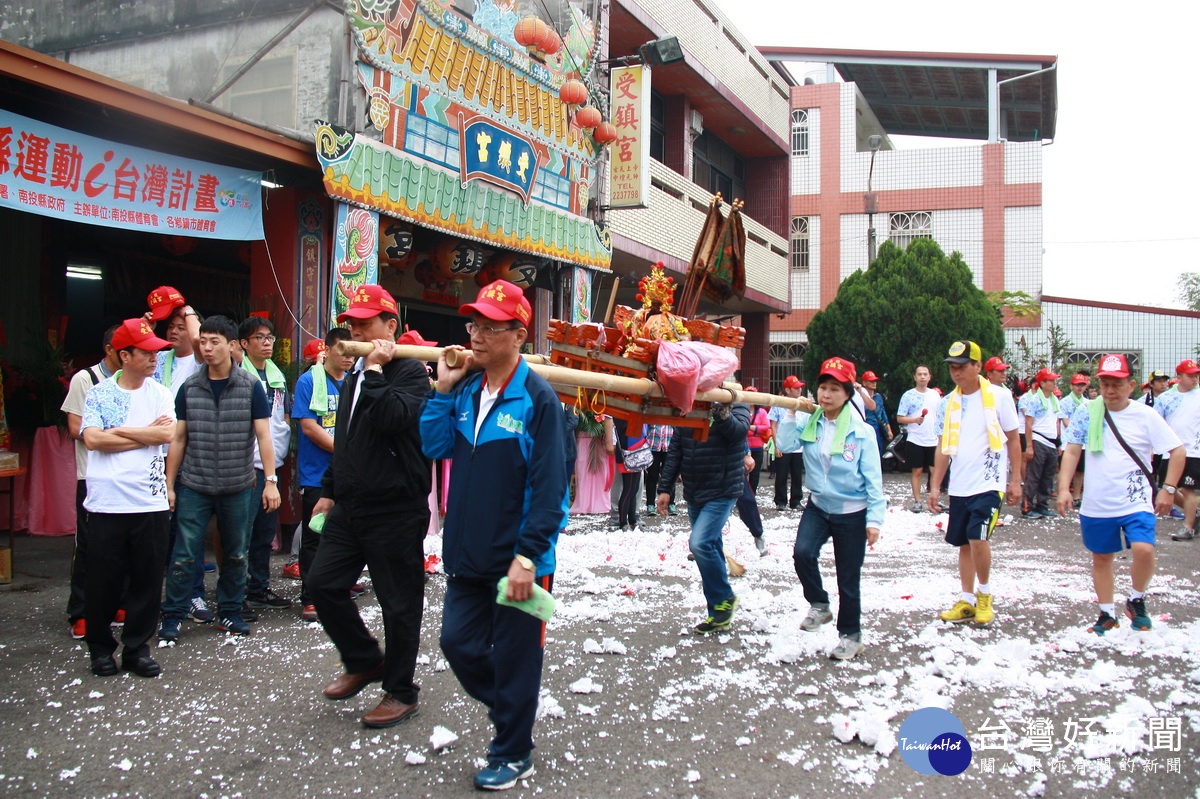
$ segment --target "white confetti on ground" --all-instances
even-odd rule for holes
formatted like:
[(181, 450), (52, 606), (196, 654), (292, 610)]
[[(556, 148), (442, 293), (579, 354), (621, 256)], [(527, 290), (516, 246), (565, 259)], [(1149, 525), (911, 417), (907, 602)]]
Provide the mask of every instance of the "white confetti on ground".
[(430, 738), (430, 747), (436, 751), (442, 750), (458, 741), (459, 736), (443, 726), (439, 725), (434, 728)]

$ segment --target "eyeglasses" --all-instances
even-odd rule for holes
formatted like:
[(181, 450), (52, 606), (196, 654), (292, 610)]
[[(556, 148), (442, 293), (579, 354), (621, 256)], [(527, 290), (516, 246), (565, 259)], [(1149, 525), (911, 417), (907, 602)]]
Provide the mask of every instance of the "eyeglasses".
[(255, 339), (268, 344), (273, 344), (277, 339), (276, 335), (262, 334), (257, 334), (249, 338)]
[(498, 327), (494, 327), (479, 325), (473, 322), (469, 322), (464, 326), (469, 335), (473, 336), (477, 334), (486, 339), (491, 339), (500, 333), (517, 329), (517, 326)]

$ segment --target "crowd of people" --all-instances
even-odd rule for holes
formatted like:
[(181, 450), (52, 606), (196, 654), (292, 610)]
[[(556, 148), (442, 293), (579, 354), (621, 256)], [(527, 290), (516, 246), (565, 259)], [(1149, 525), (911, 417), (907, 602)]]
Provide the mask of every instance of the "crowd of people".
[[(396, 352), (398, 343), (424, 343), (413, 331), (400, 335), (397, 302), (380, 286), (360, 286), (328, 335), (304, 348), (310, 366), (292, 389), (272, 358), (276, 332), (269, 318), (202, 317), (169, 285), (150, 292), (147, 312), (105, 332), (103, 361), (75, 374), (63, 407), (77, 445), (77, 536), (67, 614), (74, 635), (87, 643), (94, 675), (160, 675), (150, 642), (182, 643), (185, 620), (244, 637), (260, 611), (292, 607), (271, 586), (271, 550), (279, 530), (279, 478), (297, 419), (296, 486), (302, 510), (297, 540), (301, 617), (324, 627), (345, 669), (323, 689), (328, 700), (345, 700), (380, 682), (384, 696), (361, 720), (369, 728), (389, 728), (420, 713), (416, 671), (424, 598), (424, 542), (439, 503), (430, 503), (437, 461), (450, 464), (441, 543), (446, 585), (439, 644), (464, 691), (486, 706), (495, 731), (475, 787), (502, 791), (534, 773), (532, 736), (544, 656), (545, 620), (529, 608), (554, 587), (556, 541), (568, 526), (575, 415), (521, 357), (533, 312), (520, 287), (498, 279), (461, 307), (471, 347), (445, 347), (435, 371)], [(1200, 365), (1180, 362), (1175, 383), (1155, 371), (1140, 398), (1126, 357), (1108, 354), (1098, 364), (1099, 398), (1088, 399), (1093, 376), (1078, 372), (1061, 398), (1055, 373), (1045, 368), (1014, 393), (1005, 385), (1009, 367), (997, 356), (985, 360), (978, 344), (961, 339), (943, 357), (955, 387), (945, 395), (930, 386), (930, 369), (918, 365), (893, 419), (905, 435), (914, 513), (949, 511), (944, 540), (956, 549), (962, 595), (939, 617), (949, 623), (987, 625), (994, 619), (991, 542), (1005, 502), (1035, 519), (1079, 510), (1083, 545), (1090, 551), (1100, 615), (1090, 629), (1101, 635), (1116, 627), (1114, 555), (1132, 549), (1131, 584), (1123, 610), (1135, 630), (1151, 629), (1144, 598), (1155, 566), (1155, 518), (1179, 506), (1184, 523), (1175, 540), (1195, 538), (1200, 455)], [(680, 484), (707, 613), (693, 630), (702, 635), (729, 629), (739, 607), (722, 538), (735, 507), (766, 556), (757, 492), (766, 459), (772, 461), (775, 509), (800, 512), (792, 559), (809, 610), (799, 626), (810, 633), (836, 620), (818, 561), (824, 544), (832, 540), (838, 599), (833, 659), (850, 660), (863, 651), (860, 579), (866, 554), (885, 526), (882, 455), (894, 432), (875, 373), (833, 356), (818, 369), (813, 411), (713, 403), (711, 425), (702, 441), (691, 428), (633, 427), (607, 419), (604, 440), (620, 466), (612, 494), (614, 528), (636, 531), (642, 514), (642, 472), (646, 513), (675, 514)], [(355, 604), (367, 568), (382, 611), (383, 643), (369, 630)], [(218, 570), (215, 612), (206, 602), (205, 573)], [(216, 518), (215, 565), (205, 564), (207, 530)], [(803, 396), (805, 382), (788, 375), (781, 390), (789, 398)], [(336, 345), (358, 341), (363, 356), (355, 360)]]

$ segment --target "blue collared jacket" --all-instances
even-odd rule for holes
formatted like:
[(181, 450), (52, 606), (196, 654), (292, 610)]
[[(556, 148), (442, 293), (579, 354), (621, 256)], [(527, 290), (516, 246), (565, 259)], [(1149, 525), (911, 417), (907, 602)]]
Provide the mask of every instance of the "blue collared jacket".
[(835, 424), (822, 417), (818, 423), (817, 440), (804, 446), (803, 454), (810, 499), (823, 511), (830, 514), (844, 514), (866, 509), (866, 526), (880, 528), (886, 514), (886, 500), (883, 492), (881, 467), (875, 430), (854, 413), (841, 455), (829, 455), (830, 439), (834, 435)]

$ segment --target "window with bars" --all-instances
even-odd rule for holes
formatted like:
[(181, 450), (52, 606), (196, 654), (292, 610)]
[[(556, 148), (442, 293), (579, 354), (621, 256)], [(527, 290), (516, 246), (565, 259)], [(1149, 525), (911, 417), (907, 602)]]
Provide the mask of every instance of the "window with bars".
[(770, 391), (775, 394), (783, 395), (783, 383), (787, 376), (792, 375), (802, 378), (804, 355), (808, 344), (801, 342), (778, 342), (769, 345), (770, 374)]
[(809, 152), (809, 116), (807, 110), (798, 109), (791, 112), (791, 144), (793, 156), (807, 156)]
[(1106, 355), (1115, 352), (1125, 355), (1134, 376), (1142, 374), (1142, 351), (1098, 350), (1071, 350), (1066, 353), (1063, 360), (1062, 369), (1072, 374), (1081, 370), (1088, 371), (1094, 375), (1098, 370), (1101, 359)]
[(430, 160), (456, 170), (460, 167), (459, 135), (456, 130), (415, 114), (409, 114), (407, 121), (405, 135), (405, 150), (422, 156)]
[(809, 248), (810, 244), (809, 221), (807, 217), (796, 217), (791, 220), (790, 232), (791, 250), (791, 266), (794, 271), (808, 271), (810, 266)]
[[(234, 114), (263, 123), (276, 125), (292, 129), (297, 128), (296, 109), (296, 89), (297, 81), (294, 51), (274, 54), (261, 60), (226, 91), (219, 100), (219, 105)], [(231, 59), (235, 64), (223, 70), (222, 80), (227, 79), (242, 61)]]
[(933, 238), (932, 219), (932, 213), (925, 211), (891, 213), (889, 216), (889, 240), (901, 249), (906, 249), (912, 241), (921, 238)]

